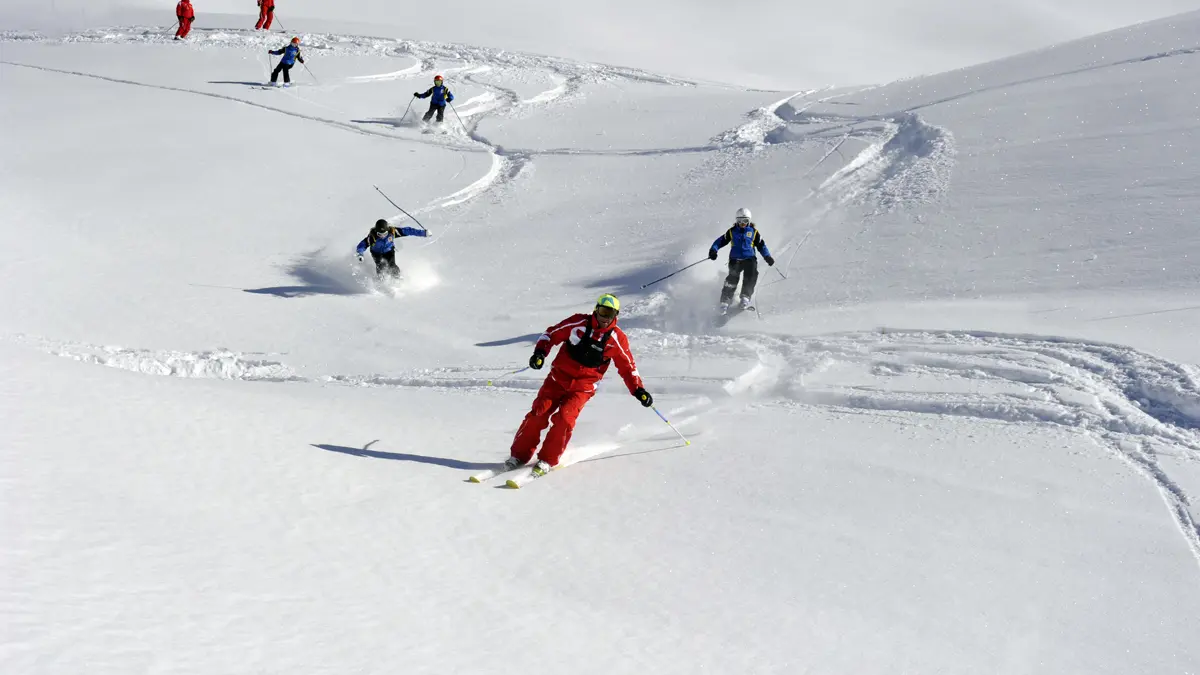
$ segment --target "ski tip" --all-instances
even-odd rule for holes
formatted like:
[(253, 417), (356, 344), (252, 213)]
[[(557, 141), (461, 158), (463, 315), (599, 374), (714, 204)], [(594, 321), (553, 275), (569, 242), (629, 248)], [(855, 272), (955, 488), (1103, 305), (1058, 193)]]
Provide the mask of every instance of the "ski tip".
[(685, 440), (685, 445), (686, 445), (690, 446), (691, 444), (690, 440)]
[(478, 484), (482, 482), (479, 478), (475, 476), (472, 476), (468, 478), (468, 482), (474, 483)]
[(506, 481), (506, 486), (509, 488), (516, 489), (520, 489), (520, 484), (514, 480), (510, 479)]

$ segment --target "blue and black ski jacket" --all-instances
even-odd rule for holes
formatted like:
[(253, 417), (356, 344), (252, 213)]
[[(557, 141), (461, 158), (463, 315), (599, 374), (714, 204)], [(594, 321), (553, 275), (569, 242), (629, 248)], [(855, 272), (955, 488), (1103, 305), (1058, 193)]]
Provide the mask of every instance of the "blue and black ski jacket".
[(444, 106), (448, 103), (454, 101), (454, 96), (446, 86), (441, 85), (432, 87), (423, 94), (418, 94), (418, 97), (423, 99), (432, 96), (432, 104), (436, 106)]
[(394, 239), (398, 237), (410, 236), (427, 237), (427, 232), (420, 229), (408, 227), (389, 227), (387, 231), (381, 235), (373, 229), (358, 245), (357, 250), (358, 255), (363, 255), (369, 248), (372, 253), (381, 254), (393, 251), (395, 247)]
[(298, 60), (300, 63), (304, 63), (304, 60), (300, 54), (300, 48), (296, 45), (290, 44), (281, 49), (268, 51), (273, 55), (282, 55), (280, 62), (281, 64), (291, 66)]
[(711, 250), (715, 252), (727, 245), (731, 245), (731, 250), (729, 256), (729, 261), (735, 261), (755, 258), (755, 248), (765, 258), (771, 255), (764, 240), (754, 224), (751, 223), (745, 227), (735, 226), (714, 241)]

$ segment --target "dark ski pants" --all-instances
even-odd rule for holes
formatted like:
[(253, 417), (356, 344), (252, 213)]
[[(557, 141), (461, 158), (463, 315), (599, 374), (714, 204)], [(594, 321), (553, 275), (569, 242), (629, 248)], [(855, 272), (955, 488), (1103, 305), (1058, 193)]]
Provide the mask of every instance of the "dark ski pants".
[(382, 275), (386, 272), (394, 276), (398, 276), (400, 271), (395, 261), (395, 249), (384, 253), (378, 253), (372, 252), (372, 256), (375, 262), (377, 275)]
[(429, 109), (423, 117), (423, 121), (427, 122), (433, 117), (436, 111), (436, 120), (438, 123), (442, 123), (444, 119), (444, 115), (445, 105), (437, 105), (431, 102)]
[(729, 261), (729, 272), (724, 283), (721, 295), (721, 303), (730, 303), (741, 278), (742, 284), (741, 298), (752, 298), (758, 278), (757, 263), (757, 257), (754, 258)]
[(276, 84), (280, 72), (282, 72), (285, 83), (290, 83), (290, 69), (294, 66), (291, 64), (285, 64), (281, 63), (276, 66), (271, 75), (271, 82)]

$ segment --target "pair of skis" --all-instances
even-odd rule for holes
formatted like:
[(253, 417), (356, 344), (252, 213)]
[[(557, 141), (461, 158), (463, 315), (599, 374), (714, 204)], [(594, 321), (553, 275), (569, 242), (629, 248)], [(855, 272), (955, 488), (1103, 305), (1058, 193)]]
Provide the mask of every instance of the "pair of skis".
[[(468, 481), (472, 483), (484, 483), (503, 476), (509, 476), (505, 483), (506, 487), (513, 489), (519, 489), (539, 477), (533, 473), (533, 466), (525, 466), (512, 470), (507, 470), (504, 464), (499, 464), (495, 467), (469, 476)], [(560, 467), (552, 467), (552, 471)]]

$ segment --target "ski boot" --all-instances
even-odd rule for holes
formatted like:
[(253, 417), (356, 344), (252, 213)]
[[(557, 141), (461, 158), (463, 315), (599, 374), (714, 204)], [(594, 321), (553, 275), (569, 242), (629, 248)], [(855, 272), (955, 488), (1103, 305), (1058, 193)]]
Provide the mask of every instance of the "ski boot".
[(747, 296), (741, 296), (741, 309), (744, 311), (754, 311), (755, 309), (751, 298)]
[(504, 463), (504, 471), (512, 471), (524, 466), (525, 463), (521, 461), (515, 457), (509, 457)]
[(534, 466), (532, 470), (533, 477), (543, 477), (551, 471), (552, 467), (546, 462), (540, 459)]
[(719, 306), (719, 312), (721, 316), (727, 315), (730, 304), (729, 302), (721, 302)]

